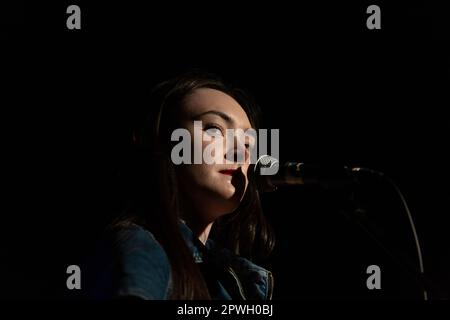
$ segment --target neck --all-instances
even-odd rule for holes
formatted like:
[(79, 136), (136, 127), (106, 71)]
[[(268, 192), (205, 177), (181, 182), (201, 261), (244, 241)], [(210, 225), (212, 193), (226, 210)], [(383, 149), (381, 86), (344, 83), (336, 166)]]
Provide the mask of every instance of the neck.
[(197, 222), (195, 223), (190, 223), (189, 226), (191, 229), (195, 237), (197, 237), (204, 245), (208, 239), (213, 223), (214, 222), (209, 222), (201, 223)]
[(210, 230), (211, 232), (212, 222), (206, 225), (206, 226), (202, 228), (203, 230), (204, 231), (195, 232), (195, 234), (198, 238), (203, 244), (206, 244), (206, 240), (208, 240)]
[(184, 201), (183, 204), (184, 213), (182, 218), (183, 218), (185, 222), (193, 232), (194, 237), (198, 238), (204, 245), (208, 239), (214, 220), (203, 219), (202, 216), (208, 216), (205, 214), (201, 214), (198, 209), (194, 207), (190, 201)]

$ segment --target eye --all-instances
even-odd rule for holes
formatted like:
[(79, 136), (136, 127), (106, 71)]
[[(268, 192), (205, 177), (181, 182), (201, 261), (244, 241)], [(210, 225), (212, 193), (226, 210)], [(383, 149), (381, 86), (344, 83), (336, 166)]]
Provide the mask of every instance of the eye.
[(216, 136), (218, 135), (223, 136), (223, 131), (221, 127), (217, 125), (213, 124), (208, 124), (210, 125), (205, 125), (205, 129), (204, 127), (205, 132), (212, 136)]
[(251, 138), (247, 139), (246, 138), (245, 145), (246, 149), (249, 149), (254, 147), (255, 145), (255, 139)]

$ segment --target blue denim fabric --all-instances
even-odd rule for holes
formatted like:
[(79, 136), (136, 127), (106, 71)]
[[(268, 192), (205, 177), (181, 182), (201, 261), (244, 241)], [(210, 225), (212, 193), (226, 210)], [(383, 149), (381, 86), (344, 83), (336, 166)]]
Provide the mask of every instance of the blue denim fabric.
[[(149, 299), (163, 300), (169, 298), (171, 287), (171, 272), (170, 263), (164, 250), (151, 233), (138, 225), (133, 225), (120, 231), (114, 238), (114, 245), (108, 240), (101, 245), (101, 254), (96, 257), (97, 263), (91, 264), (96, 267), (87, 267), (90, 276), (86, 285), (89, 297), (95, 299), (110, 299), (124, 297), (134, 297), (148, 300)], [(266, 300), (271, 299), (273, 280), (270, 272), (246, 259), (237, 256), (225, 249), (217, 249), (213, 241), (208, 240), (205, 246), (193, 236), (192, 232), (186, 224), (180, 222), (180, 230), (191, 252), (196, 263), (203, 263), (206, 259), (210, 265), (220, 271), (223, 276), (217, 279), (218, 290), (212, 298), (225, 300), (236, 299)]]

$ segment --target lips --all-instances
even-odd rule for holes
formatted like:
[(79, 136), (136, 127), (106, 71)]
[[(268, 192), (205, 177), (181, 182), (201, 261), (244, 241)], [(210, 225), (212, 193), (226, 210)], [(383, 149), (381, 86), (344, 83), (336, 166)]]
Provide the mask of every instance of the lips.
[(234, 169), (229, 169), (225, 170), (220, 170), (219, 172), (225, 175), (229, 175), (231, 176), (238, 170)]

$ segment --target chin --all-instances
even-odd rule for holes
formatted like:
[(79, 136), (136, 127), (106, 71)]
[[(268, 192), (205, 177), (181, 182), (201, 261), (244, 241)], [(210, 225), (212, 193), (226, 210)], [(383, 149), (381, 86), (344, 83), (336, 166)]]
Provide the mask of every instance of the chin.
[(224, 194), (219, 194), (215, 201), (214, 200), (214, 205), (216, 214), (220, 216), (223, 215), (231, 213), (236, 210), (239, 206), (240, 204), (240, 200), (236, 198), (234, 193), (232, 194), (227, 193), (226, 195)]
[(209, 184), (203, 187), (205, 192), (203, 197), (204, 201), (199, 201), (204, 205), (210, 208), (216, 218), (217, 217), (234, 212), (239, 206), (244, 195), (245, 191), (237, 189), (233, 184), (229, 183), (223, 184), (222, 180), (219, 184)]
[(240, 205), (243, 198), (243, 195), (239, 196), (237, 194), (233, 194), (232, 196), (226, 199), (224, 199), (223, 203), (223, 211), (226, 211), (226, 213), (230, 213), (236, 210)]
[(233, 213), (239, 206), (239, 203), (235, 203), (231, 204), (225, 205), (217, 209), (216, 213), (217, 217), (218, 218), (225, 215)]

